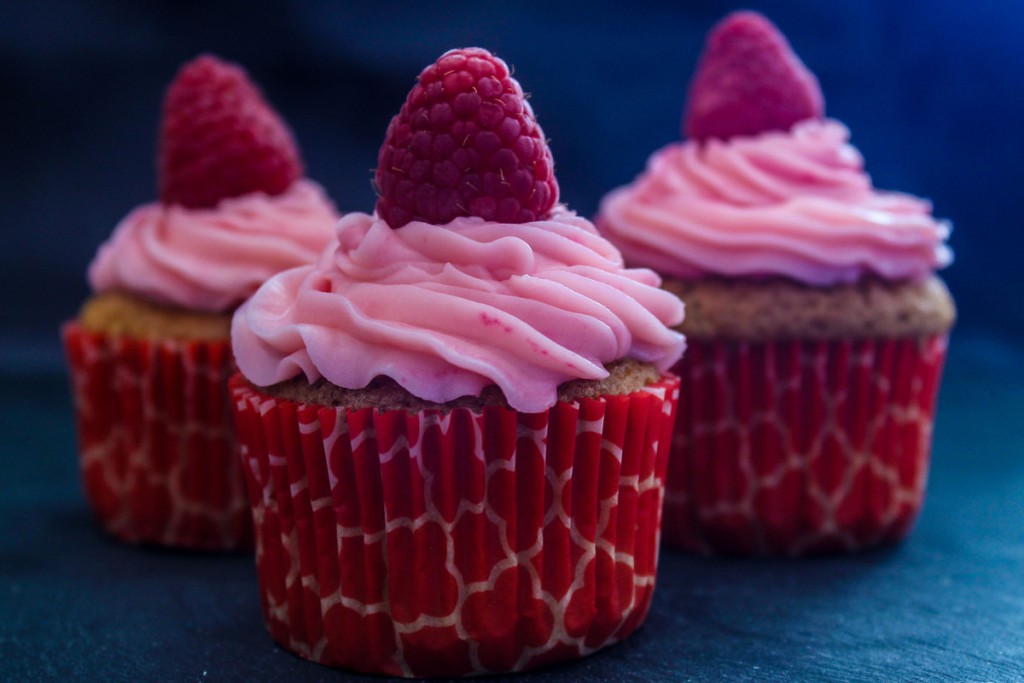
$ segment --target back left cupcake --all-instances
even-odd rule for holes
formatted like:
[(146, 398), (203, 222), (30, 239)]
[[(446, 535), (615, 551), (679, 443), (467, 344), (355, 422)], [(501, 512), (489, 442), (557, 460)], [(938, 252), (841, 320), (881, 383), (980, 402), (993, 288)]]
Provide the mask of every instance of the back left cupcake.
[(281, 270), (312, 261), (333, 237), (338, 212), (319, 185), (303, 177), (302, 161), (291, 132), (241, 68), (205, 54), (183, 66), (165, 95), (160, 133), (158, 173), (159, 200), (133, 209), (98, 251), (88, 270), (92, 293), (77, 318), (62, 327), (73, 394), (83, 486), (91, 508), (104, 530), (123, 541), (205, 550), (227, 550), (251, 546), (251, 525), (228, 407), (226, 380), (234, 368), (229, 340), (231, 314), (262, 282)]

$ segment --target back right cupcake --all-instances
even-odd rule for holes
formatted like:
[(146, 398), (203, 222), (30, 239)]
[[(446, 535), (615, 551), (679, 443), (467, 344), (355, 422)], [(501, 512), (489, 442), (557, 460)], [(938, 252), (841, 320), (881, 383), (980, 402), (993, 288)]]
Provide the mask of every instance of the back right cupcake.
[(683, 382), (667, 483), (663, 537), (668, 545), (699, 553), (754, 555), (797, 555), (858, 550), (901, 540), (913, 526), (924, 498), (937, 393), (955, 311), (952, 298), (936, 271), (952, 263), (948, 221), (934, 219), (930, 202), (905, 194), (875, 190), (845, 126), (826, 117), (819, 84), (771, 21), (752, 11), (728, 15), (710, 32), (689, 91), (683, 123), (684, 140), (656, 151), (636, 181), (607, 194), (601, 204), (596, 225), (622, 252), (628, 265), (652, 267), (686, 304), (687, 352), (674, 370)]

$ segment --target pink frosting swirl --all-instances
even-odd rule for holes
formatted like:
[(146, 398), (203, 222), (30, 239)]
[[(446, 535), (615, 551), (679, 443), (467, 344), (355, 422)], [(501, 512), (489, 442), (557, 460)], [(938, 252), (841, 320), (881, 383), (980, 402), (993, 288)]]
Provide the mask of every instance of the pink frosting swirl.
[(462, 217), (442, 227), (414, 221), (395, 231), (377, 217), (353, 212), (338, 222), (338, 248), (325, 250), (317, 264), (290, 269), (272, 278), (235, 312), (232, 328), (233, 349), (241, 372), (256, 385), (269, 385), (303, 374), (311, 383), (322, 377), (341, 388), (362, 388), (377, 376), (388, 376), (419, 398), (440, 403), (480, 392), (485, 386), (498, 385), (513, 408), (526, 412), (544, 411), (557, 401), (557, 385), (572, 379), (603, 379), (608, 374), (603, 364), (629, 356), (667, 369), (680, 357), (684, 346), (683, 336), (667, 327), (682, 322), (682, 304), (673, 296), (657, 288), (661, 280), (649, 269), (623, 269), (621, 254), (586, 220), (565, 211), (546, 221), (509, 225)]
[(772, 132), (724, 141), (712, 139), (702, 144), (687, 142), (670, 145), (653, 154), (644, 173), (633, 183), (610, 192), (601, 203), (598, 226), (621, 249), (628, 264), (648, 266), (663, 273), (686, 279), (712, 274), (728, 276), (784, 276), (817, 286), (854, 282), (869, 272), (890, 280), (921, 278), (952, 262), (952, 253), (945, 242), (950, 232), (950, 223), (932, 218), (930, 203), (909, 195), (875, 190), (863, 168), (863, 158), (848, 142), (850, 132), (839, 122), (808, 120), (785, 132)]
[(282, 270), (313, 261), (333, 238), (338, 215), (331, 201), (316, 183), (303, 179), (293, 184), (284, 194), (271, 196), (259, 192), (223, 200), (213, 209), (196, 209), (155, 203), (141, 206), (125, 217), (98, 251), (89, 268), (88, 277), (94, 292), (120, 290), (133, 293), (153, 302), (197, 311), (226, 312), (253, 293), (261, 283)]

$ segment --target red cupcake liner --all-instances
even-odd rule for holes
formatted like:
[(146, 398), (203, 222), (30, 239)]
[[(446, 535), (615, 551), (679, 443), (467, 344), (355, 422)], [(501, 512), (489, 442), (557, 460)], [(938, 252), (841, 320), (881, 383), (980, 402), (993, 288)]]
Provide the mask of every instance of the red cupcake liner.
[(766, 555), (800, 555), (856, 551), (898, 541), (910, 531), (922, 505), (927, 477), (934, 413), (948, 334), (919, 338), (749, 343), (689, 339), (686, 355), (673, 370), (682, 378), (681, 399), (668, 470), (664, 528), (666, 546), (703, 554)]
[(582, 656), (629, 636), (646, 616), (654, 587), (665, 471), (678, 392), (678, 378), (668, 376), (640, 393), (558, 404), (545, 413), (524, 414), (500, 407), (414, 413), (320, 407), (270, 397), (256, 391), (238, 375), (231, 382), (234, 412), (255, 524), (257, 564), (263, 614), (270, 636), (293, 653), (325, 665), (396, 676), (456, 676), (520, 670)]
[(202, 550), (230, 550), (252, 547), (251, 517), (230, 412), (227, 380), (235, 369), (228, 341), (156, 342), (94, 333), (71, 321), (61, 329), (68, 361), (79, 445), (79, 460), (85, 496), (104, 530), (123, 541)]

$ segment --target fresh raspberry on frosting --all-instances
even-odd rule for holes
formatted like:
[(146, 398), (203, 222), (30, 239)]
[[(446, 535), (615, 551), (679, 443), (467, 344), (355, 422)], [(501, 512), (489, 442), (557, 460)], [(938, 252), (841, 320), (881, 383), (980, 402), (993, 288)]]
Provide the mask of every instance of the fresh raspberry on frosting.
[(160, 199), (165, 204), (178, 204), (192, 208), (213, 207), (222, 199), (258, 192), (275, 195), (285, 192), (303, 173), (302, 163), (291, 132), (241, 68), (210, 55), (203, 55), (183, 66), (165, 95), (159, 149), (158, 173)]
[(794, 124), (805, 119), (822, 119), (824, 112), (824, 99), (817, 80), (792, 50), (786, 39), (768, 19), (756, 12), (742, 11), (726, 16), (710, 33), (691, 84), (683, 124), (683, 134), (698, 141), (713, 138), (725, 139), (776, 130), (787, 130)]
[(559, 191), (553, 171), (553, 159), (541, 130), (518, 82), (511, 76), (506, 63), (482, 48), (452, 49), (422, 72), (398, 114), (391, 120), (379, 157), (375, 180), (379, 193), (376, 212), (394, 229), (415, 220), (441, 225), (463, 215), (508, 223), (524, 223), (546, 217), (557, 202)]

